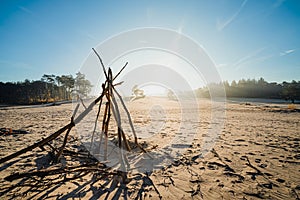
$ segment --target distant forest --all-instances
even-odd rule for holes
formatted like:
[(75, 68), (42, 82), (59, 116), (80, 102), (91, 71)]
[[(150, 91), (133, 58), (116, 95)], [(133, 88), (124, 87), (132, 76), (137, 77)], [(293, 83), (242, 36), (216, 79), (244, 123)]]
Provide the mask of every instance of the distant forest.
[[(78, 72), (75, 77), (68, 75), (57, 76), (44, 74), (40, 80), (34, 81), (27, 80), (20, 82), (5, 82), (7, 83), (0, 82), (0, 104), (5, 105), (37, 104), (54, 102), (58, 101), (71, 100), (73, 97), (78, 95), (85, 98), (90, 93), (92, 86), (89, 80), (86, 79), (84, 74)], [(227, 81), (220, 83), (213, 83), (206, 86), (195, 91), (197, 96), (208, 98), (210, 97), (210, 88), (216, 95), (221, 94), (221, 90), (225, 87), (226, 95), (227, 97), (250, 98), (285, 99), (293, 103), (297, 100), (300, 100), (300, 81), (283, 82), (279, 84), (275, 82), (269, 83), (262, 78), (258, 80), (252, 79), (242, 79), (238, 81), (233, 81), (229, 84)]]
[(54, 102), (58, 101), (71, 100), (73, 95), (87, 96), (90, 92), (92, 86), (89, 80), (86, 79), (84, 74), (78, 72), (75, 78), (71, 75), (56, 76), (52, 74), (50, 75), (44, 74), (40, 80), (35, 81), (31, 81), (27, 79), (21, 82), (5, 82), (7, 83), (0, 82), (0, 104), (14, 105), (17, 104), (37, 104)]
[(293, 80), (292, 82), (283, 82), (279, 84), (275, 82), (269, 83), (262, 78), (258, 80), (252, 79), (242, 79), (238, 81), (232, 81), (230, 85), (227, 81), (220, 83), (213, 83), (208, 86), (201, 88), (196, 91), (197, 96), (202, 97), (210, 97), (209, 88), (214, 91), (214, 94), (221, 94), (220, 90), (225, 87), (226, 95), (227, 97), (250, 98), (256, 98), (279, 99), (284, 99), (289, 101), (293, 103), (297, 100), (300, 100), (300, 81)]

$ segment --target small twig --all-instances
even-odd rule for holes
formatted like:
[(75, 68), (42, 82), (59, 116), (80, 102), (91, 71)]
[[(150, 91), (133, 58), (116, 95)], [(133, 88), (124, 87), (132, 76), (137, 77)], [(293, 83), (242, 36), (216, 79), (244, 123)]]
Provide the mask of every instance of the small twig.
[[(45, 145), (49, 146), (52, 150), (54, 152), (58, 152), (58, 150), (48, 142), (45, 144)], [(38, 147), (44, 151), (45, 151), (44, 145)], [(43, 140), (46, 138), (42, 137), (42, 141)]]
[[(87, 155), (76, 152), (69, 151), (65, 149), (68, 141), (68, 138), (73, 127), (80, 122), (92, 111), (94, 106), (100, 102), (98, 109), (97, 115), (95, 120), (93, 132), (91, 140), (91, 149), (93, 146), (94, 136), (102, 107), (103, 98), (107, 98), (107, 102), (105, 108), (102, 120), (102, 127), (99, 148), (99, 153), (103, 134), (105, 135), (104, 160), (107, 160), (108, 155), (108, 134), (111, 112), (117, 124), (117, 127), (120, 165), (118, 162), (117, 166), (121, 165), (117, 172), (111, 172), (112, 167), (110, 168), (104, 168), (105, 166), (104, 162), (97, 164), (86, 164), (78, 166), (64, 166), (64, 168), (46, 169), (39, 170), (22, 173), (16, 173), (8, 176), (4, 179), (10, 181), (27, 177), (30, 177), (32, 181), (39, 182), (34, 186), (37, 188), (41, 185), (46, 185), (53, 184), (54, 182), (59, 184), (68, 180), (72, 180), (86, 175), (91, 172), (96, 171), (103, 175), (108, 174), (121, 176), (125, 185), (127, 182), (127, 170), (130, 166), (125, 149), (129, 151), (131, 150), (128, 137), (124, 132), (120, 112), (123, 107), (128, 117), (130, 126), (134, 135), (135, 143), (143, 152), (147, 153), (147, 151), (138, 143), (138, 139), (136, 134), (130, 114), (120, 94), (116, 91), (115, 87), (123, 83), (123, 81), (115, 84), (113, 82), (121, 73), (125, 69), (128, 64), (128, 62), (124, 65), (118, 73), (113, 78), (111, 68), (106, 69), (100, 56), (94, 48), (91, 48), (97, 56), (101, 64), (103, 72), (106, 78), (105, 82), (102, 85), (102, 93), (91, 103), (87, 106), (84, 105), (84, 101), (80, 98), (74, 110), (71, 118), (71, 122), (46, 138), (36, 143), (10, 155), (0, 159), (0, 164), (27, 152), (37, 147), (42, 147), (48, 144), (53, 150), (57, 152), (56, 156), (56, 160), (58, 160), (64, 152), (70, 155), (74, 155), (83, 157)], [(51, 146), (49, 142), (53, 141), (55, 139), (66, 131), (63, 142), (60, 148), (55, 148)], [(161, 196), (148, 174), (144, 178), (144, 187), (149, 181), (161, 199)], [(80, 106), (80, 101), (85, 109), (75, 118)], [(48, 178), (45, 183), (41, 182), (44, 177), (56, 175), (55, 178), (49, 177)], [(73, 178), (67, 178), (68, 173), (73, 173)], [(119, 107), (119, 98), (121, 102), (122, 107)], [(41, 180), (35, 178), (41, 176)], [(151, 158), (150, 154), (146, 154)]]
[(78, 103), (75, 108), (73, 112), (72, 117), (74, 119), (77, 112), (79, 108), (80, 104)]
[[(94, 125), (94, 128), (92, 134), (91, 141), (90, 150), (92, 149), (94, 136), (97, 126), (98, 119), (100, 114), (102, 102), (103, 100), (103, 98), (101, 98), (100, 101), (98, 108), (98, 109)], [(106, 83), (102, 84), (102, 94), (105, 93), (106, 89), (105, 88), (105, 84)]]
[(0, 164), (1, 164), (14, 158), (25, 153), (34, 149), (38, 147), (43, 146), (48, 143), (48, 142), (53, 140), (56, 138), (65, 131), (69, 129), (71, 127), (73, 127), (78, 123), (91, 111), (94, 106), (95, 105), (102, 99), (104, 95), (104, 90), (101, 95), (95, 100), (72, 122), (63, 127), (57, 131), (46, 138), (36, 143), (9, 155), (4, 157), (0, 159)]
[[(69, 128), (66, 133), (63, 143), (60, 149), (59, 150), (59, 151), (56, 156), (56, 161), (58, 161), (61, 155), (62, 154), (67, 142), (69, 134), (72, 128)], [(73, 122), (73, 116), (71, 119), (71, 122)]]
[[(108, 115), (108, 113), (110, 110), (110, 102), (107, 102), (105, 108), (102, 124), (102, 132), (100, 133), (104, 133), (105, 140), (104, 155), (104, 161), (108, 160), (107, 159), (107, 151), (108, 145), (107, 147), (108, 139), (107, 131), (108, 129), (106, 127), (109, 122), (110, 118), (110, 112)], [(101, 144), (101, 140), (99, 145), (100, 146)]]
[(150, 175), (146, 174), (147, 179), (148, 179), (154, 188), (157, 194), (158, 194), (160, 199), (162, 199), (162, 197), (159, 191), (155, 185), (152, 180), (149, 176)]
[(251, 164), (251, 163), (248, 157), (246, 155), (245, 157), (248, 163), (247, 164), (247, 165), (255, 170), (256, 170), (259, 175), (263, 175), (263, 171), (262, 173), (258, 168)]
[(92, 49), (97, 56), (100, 62), (104, 73), (106, 78), (107, 81), (108, 79), (108, 75), (107, 75), (105, 67), (102, 60), (100, 56), (94, 48), (92, 48)]
[(10, 160), (18, 156), (34, 149), (37, 147), (42, 146), (46, 144), (50, 141), (56, 138), (65, 131), (69, 129), (70, 128), (75, 126), (75, 124), (71, 122), (72, 123), (70, 123), (57, 131), (43, 140), (36, 143), (18, 151), (14, 153), (0, 159), (0, 164)]
[(95, 100), (81, 113), (80, 114), (77, 118), (74, 119), (74, 124), (78, 124), (91, 110), (92, 112), (93, 107), (102, 99), (105, 94), (105, 91), (102, 91), (101, 95)]
[(119, 82), (115, 84), (113, 84), (114, 88), (116, 86), (118, 86), (124, 83), (124, 81), (120, 81), (122, 82)]
[(86, 105), (84, 103), (82, 98), (80, 98), (80, 100), (84, 108), (87, 109)]
[(114, 96), (113, 90), (112, 79), (112, 72), (110, 68), (109, 69), (108, 71), (109, 75), (109, 96), (111, 97), (112, 103), (111, 105), (113, 109), (112, 110), (118, 125), (118, 133), (119, 147), (121, 163), (121, 170), (124, 171), (125, 169), (125, 163), (129, 169), (130, 165), (127, 158), (123, 153), (122, 143), (122, 139), (123, 139), (123, 143), (127, 151), (130, 151), (131, 149), (122, 128), (121, 121), (121, 117), (119, 109), (118, 104)]
[(128, 62), (126, 62), (126, 63), (117, 74), (113, 79), (113, 81), (116, 79), (125, 68), (127, 66)]
[(248, 163), (247, 164), (247, 165), (255, 170), (256, 170), (258, 175), (262, 175), (270, 184), (273, 184), (273, 182), (269, 180), (269, 178), (264, 174), (266, 173), (264, 173), (256, 167), (253, 165), (251, 163), (248, 157), (246, 155), (245, 157)]
[(10, 175), (4, 178), (4, 179), (8, 181), (12, 181), (18, 179), (20, 179), (26, 177), (30, 177), (35, 176), (42, 177), (56, 175), (56, 174), (69, 173), (79, 172), (86, 171), (99, 171), (100, 168), (98, 167), (103, 167), (103, 172), (104, 171), (108, 170), (107, 169), (106, 167), (105, 169), (103, 164), (95, 163), (92, 164), (87, 164), (76, 166), (67, 167), (63, 168), (47, 169), (38, 170), (30, 172), (20, 173), (18, 172)]
[(120, 100), (123, 107), (127, 115), (129, 123), (135, 139), (134, 141), (137, 146), (152, 159), (154, 158), (149, 154), (148, 153), (138, 142), (137, 134), (136, 134), (133, 124), (130, 114), (122, 98), (122, 97), (117, 91), (114, 87), (112, 87), (115, 92)]

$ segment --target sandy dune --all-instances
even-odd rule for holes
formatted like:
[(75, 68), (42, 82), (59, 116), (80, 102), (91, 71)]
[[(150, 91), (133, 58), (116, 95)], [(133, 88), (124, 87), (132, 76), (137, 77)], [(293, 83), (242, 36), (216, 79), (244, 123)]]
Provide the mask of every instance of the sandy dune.
[[(300, 150), (299, 146), (300, 138), (300, 112), (296, 110), (288, 110), (286, 105), (260, 104), (262, 105), (230, 103), (226, 105), (225, 123), (211, 151), (203, 156), (203, 139), (210, 133), (212, 120), (211, 103), (206, 100), (199, 100), (199, 107), (190, 109), (190, 116), (199, 115), (199, 122), (193, 118), (183, 118), (189, 126), (184, 129), (180, 129), (180, 124), (183, 120), (179, 102), (164, 100), (158, 107), (156, 103), (157, 99), (141, 99), (128, 104), (140, 141), (149, 152), (160, 153), (178, 133), (180, 142), (176, 142), (169, 147), (177, 150), (182, 145), (184, 149), (172, 164), (145, 174), (136, 170), (129, 173), (130, 182), (126, 185), (117, 183), (118, 176), (107, 175), (103, 172), (80, 174), (81, 178), (71, 179), (79, 174), (75, 173), (49, 176), (45, 177), (22, 178), (11, 182), (3, 179), (9, 175), (18, 172), (28, 172), (38, 169), (47, 169), (55, 167), (73, 166), (86, 162), (87, 158), (82, 142), (85, 136), (84, 130), (90, 131), (92, 123), (87, 123), (79, 129), (72, 131), (66, 148), (73, 152), (81, 152), (75, 157), (66, 152), (60, 162), (56, 164), (51, 164), (50, 147), (44, 146), (47, 151), (37, 148), (12, 160), (0, 165), (0, 199), (119, 199), (176, 199), (300, 199)], [(28, 134), (0, 135), (0, 158), (10, 154), (46, 137), (68, 123), (72, 114), (72, 103), (58, 106), (19, 109), (11, 108), (0, 110), (0, 128), (22, 129), (31, 132)], [(197, 130), (192, 143), (184, 147), (184, 142), (190, 129)], [(63, 135), (51, 144), (56, 147), (63, 141)]]

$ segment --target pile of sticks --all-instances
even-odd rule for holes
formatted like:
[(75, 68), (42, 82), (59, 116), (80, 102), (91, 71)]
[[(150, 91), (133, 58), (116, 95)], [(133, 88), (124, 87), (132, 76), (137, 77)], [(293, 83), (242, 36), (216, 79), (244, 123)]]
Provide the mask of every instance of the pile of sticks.
[[(68, 140), (68, 137), (73, 127), (74, 127), (84, 119), (93, 109), (99, 103), (97, 115), (95, 121), (93, 132), (91, 138), (91, 147), (94, 141), (94, 136), (101, 111), (102, 105), (105, 105), (103, 115), (100, 141), (99, 146), (102, 142), (102, 138), (104, 138), (104, 150), (103, 154), (105, 162), (107, 159), (107, 147), (109, 130), (109, 126), (111, 118), (111, 112), (117, 125), (117, 132), (119, 155), (118, 153), (120, 165), (117, 171), (121, 174), (123, 181), (125, 182), (127, 178), (127, 172), (130, 167), (126, 154), (122, 151), (131, 151), (131, 147), (122, 127), (122, 122), (119, 109), (118, 100), (125, 111), (128, 119), (131, 130), (134, 136), (134, 143), (142, 152), (147, 153), (145, 149), (138, 143), (138, 140), (133, 124), (130, 114), (121, 96), (115, 88), (118, 85), (122, 84), (124, 82), (114, 83), (115, 80), (125, 68), (127, 66), (128, 62), (124, 65), (118, 73), (113, 77), (111, 68), (106, 69), (103, 63), (101, 58), (95, 49), (91, 49), (94, 51), (98, 58), (102, 67), (105, 77), (105, 81), (102, 85), (102, 91), (99, 97), (97, 98), (87, 107), (82, 103), (84, 107), (84, 111), (76, 116), (78, 109), (81, 104), (79, 102), (75, 108), (73, 114), (69, 123), (57, 131), (46, 138), (27, 147), (0, 159), (0, 164), (4, 163), (38, 147), (43, 149), (44, 146), (47, 145), (51, 146), (50, 142), (54, 140), (59, 136), (65, 132), (65, 136), (62, 145), (58, 148), (51, 148), (55, 150), (55, 162), (59, 161), (61, 156), (63, 153)], [(62, 172), (56, 169), (55, 173), (56, 172)], [(14, 175), (9, 178), (13, 179)], [(147, 155), (151, 157), (148, 153)], [(20, 174), (18, 177), (20, 178)]]

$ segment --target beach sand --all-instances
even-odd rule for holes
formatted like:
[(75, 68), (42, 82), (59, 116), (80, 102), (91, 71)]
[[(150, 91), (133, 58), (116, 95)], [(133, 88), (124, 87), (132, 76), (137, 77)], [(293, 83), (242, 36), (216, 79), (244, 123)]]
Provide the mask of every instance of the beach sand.
[[(203, 139), (211, 131), (212, 116), (211, 103), (207, 100), (199, 100), (199, 107), (190, 110), (200, 116), (198, 122), (188, 118), (186, 124), (192, 124), (192, 128), (197, 132), (194, 139), (175, 160), (172, 164), (148, 173), (136, 172), (129, 173), (129, 183), (125, 185), (117, 182), (118, 177), (95, 172), (83, 174), (81, 178), (72, 179), (77, 173), (48, 176), (43, 178), (37, 177), (17, 179), (11, 182), (4, 179), (8, 175), (19, 172), (28, 172), (40, 169), (48, 169), (53, 167), (72, 166), (80, 164), (84, 158), (78, 160), (72, 156), (65, 154), (59, 163), (51, 164), (50, 148), (46, 145), (44, 150), (37, 148), (0, 165), (0, 199), (127, 199), (199, 199), (300, 199), (300, 193), (300, 111), (287, 109), (287, 105), (263, 104), (258, 105), (249, 103), (227, 103), (223, 126), (210, 151), (203, 155)], [(0, 110), (0, 128), (25, 129), (29, 134), (18, 134), (0, 135), (0, 159), (8, 155), (34, 143), (50, 135), (69, 122), (73, 111), (71, 103), (55, 106), (17, 109), (13, 108), (7, 108)], [(174, 135), (179, 134), (184, 135), (191, 130), (178, 131), (182, 120), (180, 106), (176, 101), (163, 100), (159, 107), (154, 102), (158, 99), (149, 99), (145, 98), (130, 102), (128, 106), (141, 141), (149, 152), (165, 147)], [(82, 130), (76, 129), (71, 131), (66, 148), (75, 152), (84, 152), (80, 139)], [(51, 145), (58, 146), (63, 141), (64, 133)], [(154, 136), (144, 135), (159, 128), (160, 132)], [(161, 122), (159, 116), (163, 116)], [(157, 123), (153, 119), (158, 119)]]

